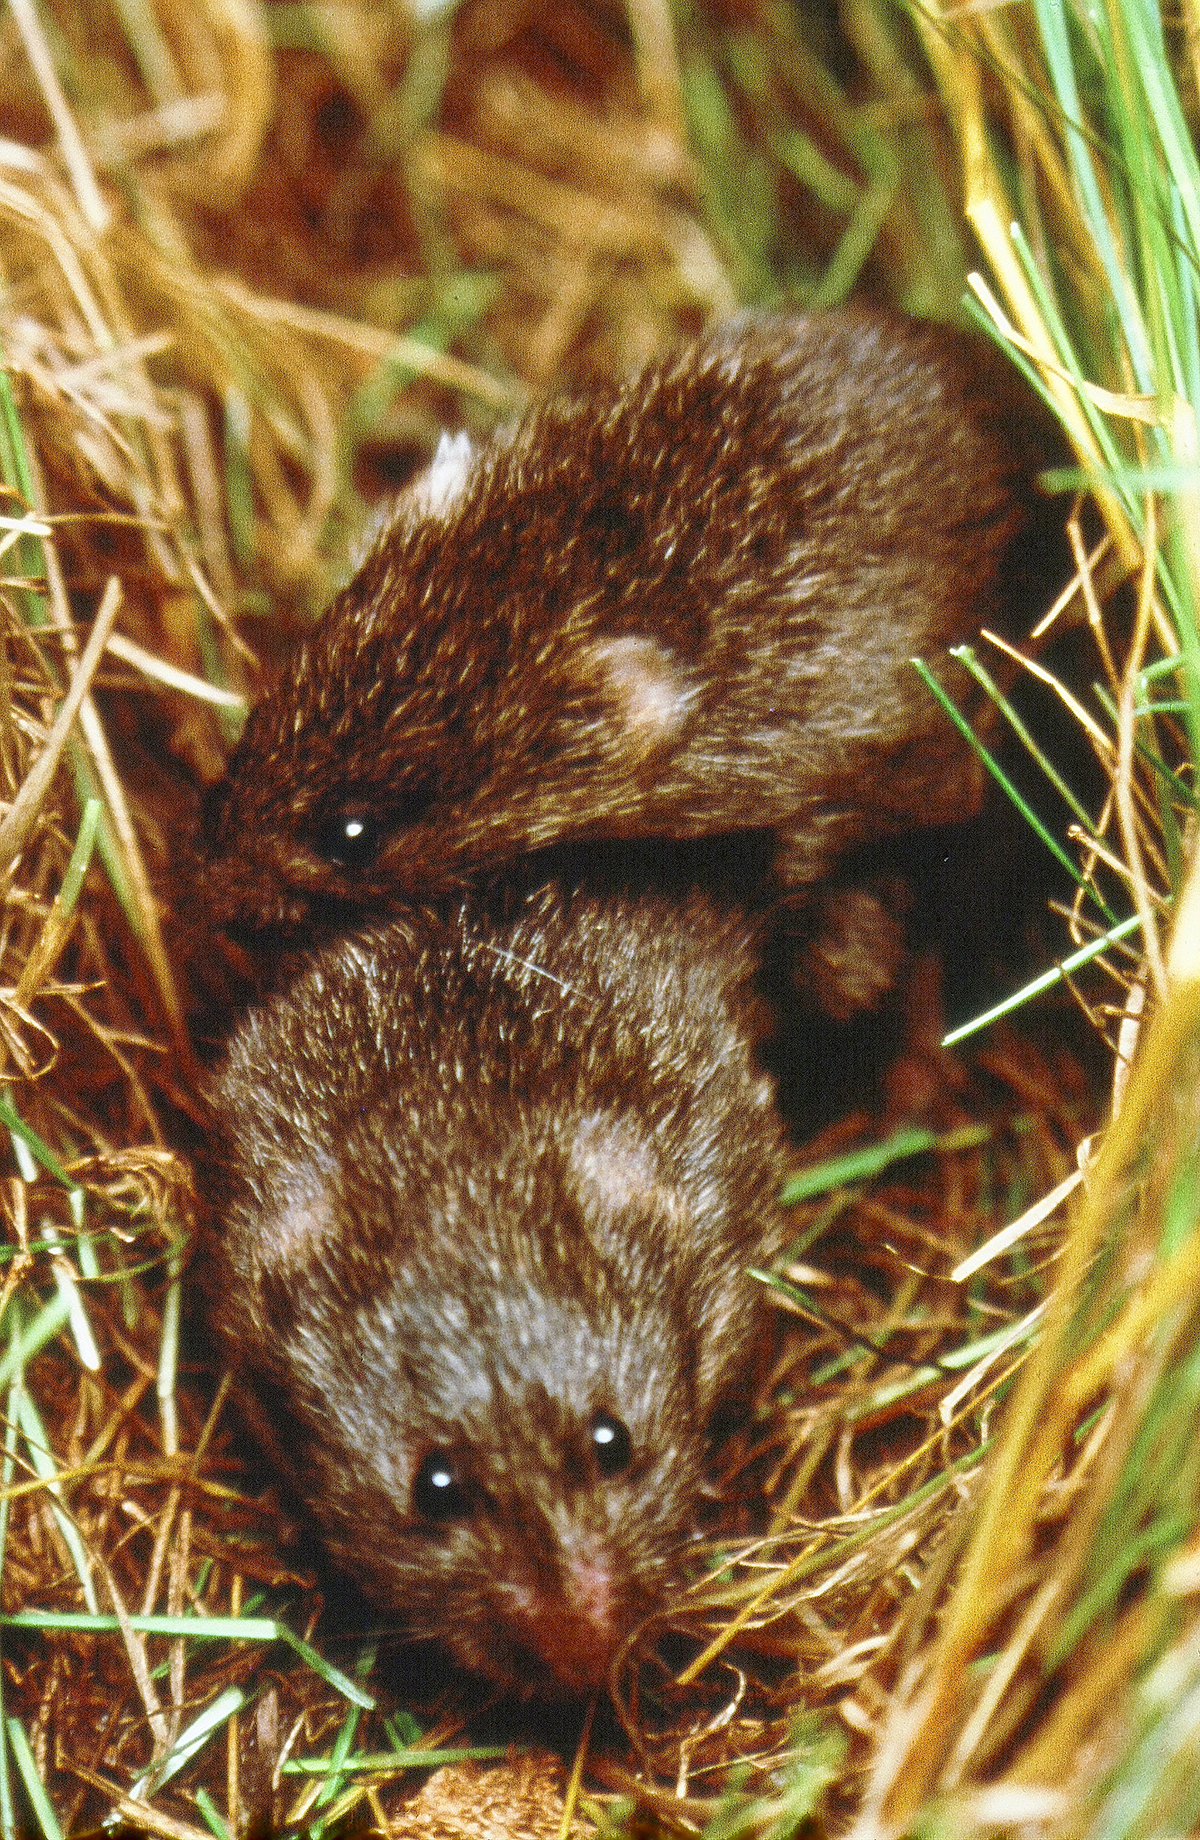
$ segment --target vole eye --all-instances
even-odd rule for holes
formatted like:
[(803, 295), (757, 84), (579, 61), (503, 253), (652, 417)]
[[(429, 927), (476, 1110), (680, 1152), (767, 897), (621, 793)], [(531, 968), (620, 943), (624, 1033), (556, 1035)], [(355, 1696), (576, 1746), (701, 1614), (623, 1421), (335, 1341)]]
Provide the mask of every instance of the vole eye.
[(319, 824), (313, 835), (313, 843), (319, 855), (329, 864), (341, 868), (356, 869), (368, 867), (376, 855), (381, 837), (380, 827), (369, 814), (343, 812)]
[(473, 1510), (470, 1492), (453, 1457), (445, 1451), (435, 1449), (427, 1454), (420, 1466), (413, 1483), (412, 1498), (414, 1508), (424, 1519), (444, 1523), (469, 1518)]
[(609, 1414), (598, 1413), (592, 1421), (591, 1439), (597, 1467), (602, 1477), (611, 1478), (626, 1469), (632, 1458), (632, 1444), (628, 1430), (622, 1422)]
[(347, 804), (316, 825), (311, 835), (312, 844), (324, 861), (332, 866), (353, 870), (370, 868), (386, 836), (401, 831), (424, 816), (433, 804), (438, 792), (436, 783), (425, 781), (383, 795), (369, 807)]

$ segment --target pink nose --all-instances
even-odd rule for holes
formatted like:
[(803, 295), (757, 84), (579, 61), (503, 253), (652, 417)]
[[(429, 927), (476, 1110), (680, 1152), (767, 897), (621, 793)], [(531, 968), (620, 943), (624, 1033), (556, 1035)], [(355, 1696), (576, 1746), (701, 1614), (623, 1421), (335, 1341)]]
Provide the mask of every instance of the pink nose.
[(520, 1647), (537, 1659), (560, 1682), (573, 1692), (588, 1693), (605, 1687), (618, 1639), (626, 1631), (617, 1614), (610, 1572), (607, 1563), (595, 1556), (564, 1559), (558, 1589), (541, 1585), (512, 1585), (508, 1593), (510, 1632)]

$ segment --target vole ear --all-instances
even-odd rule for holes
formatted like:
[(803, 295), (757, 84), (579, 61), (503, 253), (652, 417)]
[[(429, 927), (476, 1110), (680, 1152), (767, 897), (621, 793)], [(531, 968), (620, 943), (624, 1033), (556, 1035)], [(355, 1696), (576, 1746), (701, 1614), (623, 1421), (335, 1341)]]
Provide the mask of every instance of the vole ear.
[(281, 1174), (264, 1205), (252, 1217), (250, 1232), (251, 1257), (258, 1277), (276, 1277), (312, 1260), (326, 1243), (333, 1228), (333, 1213), (327, 1182), (329, 1171), (314, 1158), (292, 1163)]
[(632, 759), (644, 760), (677, 743), (691, 719), (698, 700), (698, 689), (678, 656), (653, 636), (645, 634), (624, 634), (592, 640), (581, 655), (579, 670), (614, 725), (625, 737)]
[(679, 1191), (663, 1177), (655, 1147), (629, 1118), (594, 1112), (581, 1119), (568, 1145), (568, 1163), (572, 1185), (587, 1214), (607, 1219), (631, 1206), (674, 1219), (683, 1219), (684, 1205)]

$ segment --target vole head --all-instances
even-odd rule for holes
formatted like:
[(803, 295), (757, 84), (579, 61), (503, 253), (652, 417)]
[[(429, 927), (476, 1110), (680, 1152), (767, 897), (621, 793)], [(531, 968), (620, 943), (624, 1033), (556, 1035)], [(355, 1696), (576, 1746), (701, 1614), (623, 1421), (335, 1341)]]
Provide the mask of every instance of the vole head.
[[(607, 498), (590, 519), (565, 481), (559, 486), (513, 442), (472, 459), (464, 446), (448, 479), (403, 504), (381, 530), (356, 577), (333, 602), (279, 684), (253, 709), (226, 779), (210, 793), (203, 835), (206, 905), (216, 919), (250, 929), (302, 926), (315, 902), (366, 908), (464, 886), (473, 871), (568, 836), (618, 832), (633, 819), (657, 761), (681, 740), (697, 714), (698, 683), (692, 664), (654, 623), (661, 610), (629, 583), (614, 621), (603, 591), (609, 541), (624, 519), (628, 482), (606, 481)], [(621, 532), (620, 543), (644, 542), (647, 555), (628, 565), (652, 576), (662, 532)]]
[[(587, 1692), (603, 1686), (618, 1645), (662, 1598), (695, 1521), (714, 1408), (749, 1358), (750, 1280), (732, 1263), (720, 1274), (687, 1248), (705, 1236), (690, 1196), (660, 1168), (660, 1153), (639, 1122), (611, 1111), (553, 1120), (520, 1105), (510, 1117), (456, 1125), (454, 1144), (441, 1143), (437, 1118), (416, 1122), (383, 1106), (365, 1119), (333, 1166), (309, 1159), (274, 1170), (259, 1208), (235, 1214), (227, 1228), (234, 1265), (253, 1276), (239, 1295), (239, 1333), (285, 1462), (321, 1524), (332, 1552), (411, 1634), (441, 1638), (461, 1664), (517, 1690)], [(396, 1146), (418, 1127), (426, 1138), (417, 1157)]]

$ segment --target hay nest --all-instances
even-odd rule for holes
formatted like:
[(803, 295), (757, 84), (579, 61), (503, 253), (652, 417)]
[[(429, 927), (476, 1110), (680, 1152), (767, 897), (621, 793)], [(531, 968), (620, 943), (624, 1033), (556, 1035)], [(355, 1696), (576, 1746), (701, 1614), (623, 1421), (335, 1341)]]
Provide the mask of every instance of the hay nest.
[[(1179, 1833), (1199, 1819), (1196, 1418), (1199, 896), (1185, 891), (1197, 719), (1196, 252), (1191, 6), (1176, 44), (1115, 0), (1079, 19), (986, 13), (954, 33), (932, 8), (904, 21), (869, 1), (799, 30), (782, 7), (695, 8), (677, 28), (661, 4), (412, 8), (370, 3), (14, 4), (0, 21), (0, 547), (0, 1031), (6, 1251), (0, 1317), (4, 1450), (0, 1463), (0, 1832), (81, 1833), (107, 1820), (167, 1836), (326, 1831), (343, 1819), (395, 1835), (564, 1833), (899, 1834), (936, 1818), (952, 1833)], [(398, 1705), (369, 1641), (338, 1625), (246, 1452), (189, 1312), (190, 1169), (178, 1149), (196, 1077), (186, 1020), (204, 994), (192, 917), (174, 911), (172, 874), (203, 786), (218, 774), (256, 673), (325, 599), (374, 495), (426, 455), (443, 420), (486, 428), (533, 390), (587, 371), (624, 369), (741, 300), (828, 302), (861, 285), (921, 312), (953, 311), (965, 273), (962, 200), (989, 267), (974, 296), (1055, 406), (1079, 454), (1095, 519), (1071, 524), (1098, 688), (1060, 688), (1112, 790), (1058, 839), (1080, 889), (1056, 937), (1120, 1072), (1116, 1123), (1088, 1145), (1107, 1096), (1085, 1080), (1059, 1012), (997, 1025), (959, 1066), (932, 1129), (888, 1138), (858, 1112), (806, 1147), (792, 1192), (797, 1240), (774, 1296), (794, 1316), (753, 1435), (727, 1454), (728, 1538), (670, 1610), (690, 1660), (668, 1673), (648, 1630), (625, 1670), (612, 1727), (496, 1759), (461, 1693), (443, 1682)]]

